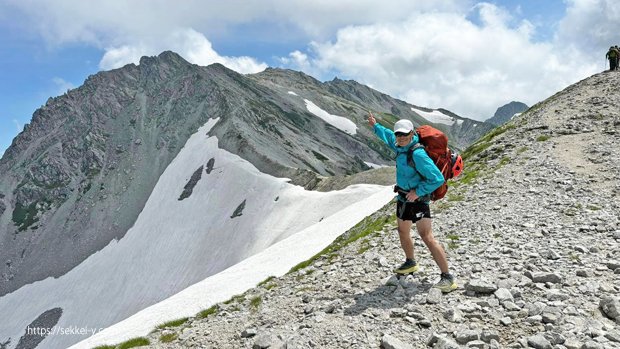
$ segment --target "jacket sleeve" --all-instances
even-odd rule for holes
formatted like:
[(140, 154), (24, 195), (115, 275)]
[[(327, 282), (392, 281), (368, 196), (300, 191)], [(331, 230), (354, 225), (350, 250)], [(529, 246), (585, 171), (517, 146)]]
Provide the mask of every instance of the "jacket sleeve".
[(395, 147), (396, 139), (396, 138), (393, 131), (383, 126), (378, 123), (377, 122), (374, 126), (374, 133), (387, 145), (393, 150), (396, 151), (396, 145)]
[(433, 161), (421, 147), (419, 150), (415, 150), (413, 154), (413, 158), (417, 171), (422, 175), (422, 180), (416, 189), (416, 194), (420, 197), (430, 194), (444, 183), (444, 177)]

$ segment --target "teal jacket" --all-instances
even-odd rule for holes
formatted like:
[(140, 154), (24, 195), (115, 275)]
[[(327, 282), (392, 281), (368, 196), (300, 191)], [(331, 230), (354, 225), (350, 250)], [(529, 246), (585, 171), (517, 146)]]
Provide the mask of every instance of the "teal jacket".
[[(415, 164), (415, 169), (407, 164), (407, 151), (419, 141), (417, 134), (413, 136), (412, 141), (406, 147), (400, 147), (396, 145), (396, 138), (393, 131), (377, 123), (374, 126), (374, 133), (387, 145), (396, 152), (396, 182), (399, 187), (407, 191), (414, 189), (419, 198), (430, 194), (444, 183), (444, 178), (441, 172), (423, 148), (415, 149), (413, 153), (413, 160)], [(399, 194), (398, 199), (404, 201)]]

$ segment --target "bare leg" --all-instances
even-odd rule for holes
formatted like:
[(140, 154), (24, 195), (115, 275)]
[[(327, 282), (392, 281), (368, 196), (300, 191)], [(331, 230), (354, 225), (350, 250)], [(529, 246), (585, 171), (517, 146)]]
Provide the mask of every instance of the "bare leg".
[[(431, 222), (433, 221), (429, 218), (423, 218), (416, 222), (416, 227), (420, 236), (427, 247), (431, 253), (434, 260), (440, 269), (442, 273), (446, 273), (449, 271), (447, 259), (446, 254), (441, 244), (436, 241), (432, 233), (432, 227)], [(402, 237), (401, 239), (401, 245), (402, 243)]]
[(398, 227), (398, 231), (401, 245), (407, 259), (414, 259), (414, 246), (410, 231), (411, 231), (412, 221), (405, 221), (397, 218)]

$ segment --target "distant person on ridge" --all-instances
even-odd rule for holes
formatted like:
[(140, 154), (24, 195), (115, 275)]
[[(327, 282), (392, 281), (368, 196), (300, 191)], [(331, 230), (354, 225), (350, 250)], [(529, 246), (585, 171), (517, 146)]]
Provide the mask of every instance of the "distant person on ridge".
[(606, 55), (606, 57), (609, 61), (610, 68), (610, 72), (617, 69), (618, 61), (619, 57), (620, 59), (620, 52), (616, 47), (612, 46), (611, 46)]
[(617, 53), (616, 58), (616, 70), (619, 70), (620, 68), (620, 49), (617, 44), (615, 47)]
[(418, 271), (418, 266), (414, 258), (414, 244), (411, 235), (411, 227), (414, 222), (418, 233), (431, 253), (434, 260), (441, 270), (440, 280), (434, 287), (439, 289), (443, 292), (450, 292), (457, 288), (453, 275), (449, 273), (449, 269), (446, 254), (441, 244), (436, 241), (432, 233), (430, 202), (430, 194), (444, 183), (444, 177), (433, 161), (423, 148), (414, 149), (412, 158), (415, 164), (415, 169), (408, 164), (407, 153), (419, 140), (411, 121), (403, 119), (395, 123), (393, 131), (377, 123), (373, 114), (369, 112), (368, 123), (373, 128), (375, 134), (396, 153), (396, 178), (397, 186), (400, 190), (397, 200), (396, 212), (400, 242), (406, 258), (404, 263), (393, 271), (398, 274), (408, 274)]

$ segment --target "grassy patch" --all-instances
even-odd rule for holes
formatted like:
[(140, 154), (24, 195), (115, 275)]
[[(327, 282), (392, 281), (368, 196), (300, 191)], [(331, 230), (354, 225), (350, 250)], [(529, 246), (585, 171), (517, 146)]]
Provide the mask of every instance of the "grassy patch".
[(250, 306), (253, 311), (257, 311), (260, 306), (262, 303), (262, 297), (260, 296), (254, 296), (250, 301)]
[(223, 303), (227, 305), (234, 303), (234, 302), (239, 303), (243, 303), (241, 302), (245, 301), (245, 296), (243, 295), (238, 295), (234, 296), (228, 300)]
[(494, 138), (497, 136), (502, 134), (509, 130), (517, 128), (516, 127), (513, 123), (508, 123), (501, 126), (497, 127), (489, 132), (480, 139), (480, 141), (485, 142), (489, 142)]
[(189, 319), (186, 317), (187, 318), (182, 318), (170, 321), (160, 325), (156, 328), (161, 329), (172, 327), (178, 327), (186, 323)]
[(535, 139), (537, 140), (535, 141), (542, 142), (548, 140), (550, 138), (552, 138), (548, 135), (541, 135)]
[(447, 199), (448, 201), (459, 202), (457, 201), (462, 201), (464, 200), (464, 196), (462, 194), (458, 193), (450, 193), (451, 194), (448, 194)]
[(360, 248), (358, 250), (358, 254), (362, 254), (371, 248), (370, 243), (368, 239), (364, 239), (361, 244)]
[(490, 147), (493, 144), (490, 142), (478, 141), (466, 149), (461, 155), (464, 161), (467, 162), (467, 160), (471, 159), (473, 156), (478, 154)]
[(148, 339), (143, 337), (139, 337), (137, 338), (131, 339), (118, 345), (117, 348), (120, 349), (126, 349), (138, 347), (145, 346), (149, 345), (150, 343)]
[(459, 185), (468, 185), (474, 182), (479, 176), (479, 170), (475, 169), (473, 169), (469, 171), (464, 171), (461, 178), (460, 179), (457, 183), (459, 183)]
[(269, 277), (258, 284), (259, 287), (262, 287), (266, 289), (266, 290), (270, 290), (276, 287), (278, 285), (274, 282), (271, 281), (275, 280), (275, 278), (276, 277), (272, 276)]
[(275, 276), (271, 276), (267, 278), (259, 283), (258, 286), (264, 286), (268, 284), (270, 282), (275, 279)]
[(460, 245), (459, 245), (458, 241), (452, 241), (452, 240), (448, 242), (448, 247), (450, 250), (454, 250), (458, 249)]
[(596, 211), (601, 210), (601, 208), (597, 206), (593, 205), (589, 204), (591, 205), (587, 205), (586, 208), (592, 211)]
[(522, 147), (517, 150), (517, 154), (520, 154), (526, 151), (527, 151), (528, 148), (525, 146)]
[(448, 248), (452, 250), (456, 250), (459, 246), (459, 242), (460, 238), (458, 235), (454, 234), (451, 233), (446, 236), (449, 241), (448, 242)]
[(481, 153), (488, 148), (493, 144), (492, 140), (499, 135), (504, 133), (509, 130), (517, 128), (514, 123), (508, 123), (493, 129), (486, 134), (473, 144), (466, 149), (461, 155), (464, 161), (470, 160), (473, 156)]
[(39, 220), (36, 216), (38, 213), (37, 207), (36, 209), (37, 201), (26, 206), (23, 206), (19, 203), (17, 203), (12, 215), (12, 219), (15, 224), (18, 228), (18, 231), (24, 231)]
[(461, 238), (458, 235), (454, 234), (448, 234), (447, 237), (449, 240), (453, 241), (457, 241)]
[(510, 158), (506, 156), (504, 157), (503, 157), (500, 161), (497, 166), (497, 168), (499, 168), (511, 162)]
[(400, 118), (392, 114), (386, 113), (372, 113), (374, 114), (377, 121), (378, 122), (382, 125), (387, 128), (392, 129), (394, 125)]
[(202, 319), (206, 318), (210, 316), (218, 313), (219, 309), (220, 308), (216, 305), (204, 310), (197, 314), (197, 318)]
[(92, 349), (115, 349), (116, 347), (117, 346), (105, 345), (100, 345), (102, 346), (98, 346)]
[(175, 333), (172, 333), (168, 334), (162, 334), (159, 339), (160, 342), (164, 343), (168, 343), (173, 341), (178, 338), (178, 335)]

